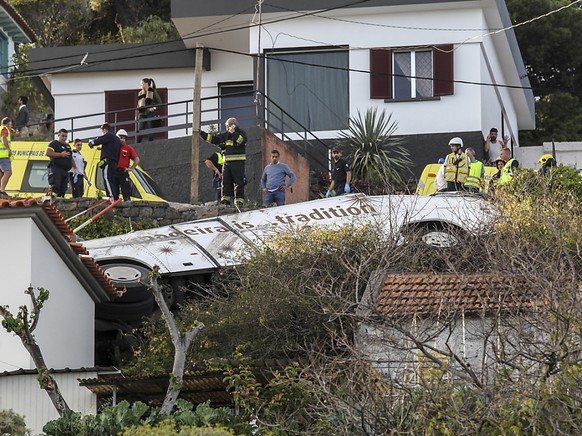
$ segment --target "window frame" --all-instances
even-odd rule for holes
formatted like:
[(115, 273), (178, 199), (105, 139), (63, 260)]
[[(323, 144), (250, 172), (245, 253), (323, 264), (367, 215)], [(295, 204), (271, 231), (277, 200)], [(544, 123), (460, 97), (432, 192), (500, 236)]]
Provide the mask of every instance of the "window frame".
[[(399, 48), (391, 48), (387, 47), (370, 49), (370, 99), (382, 99), (386, 102), (395, 101), (420, 101), (440, 99), (440, 97), (448, 95), (454, 95), (454, 46), (451, 44), (443, 44), (427, 47)], [(413, 97), (402, 99), (394, 99), (394, 78), (393, 71), (394, 53), (423, 51), (427, 51), (427, 48), (432, 50), (433, 88), (433, 95), (430, 97)]]

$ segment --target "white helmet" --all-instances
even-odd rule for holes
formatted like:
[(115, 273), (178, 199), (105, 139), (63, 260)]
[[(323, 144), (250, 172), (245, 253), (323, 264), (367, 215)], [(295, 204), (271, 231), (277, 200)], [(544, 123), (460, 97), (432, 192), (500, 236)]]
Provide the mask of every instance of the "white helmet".
[(117, 136), (119, 137), (121, 136), (125, 136), (127, 139), (128, 135), (125, 129), (120, 129), (117, 132)]
[(449, 141), (449, 145), (459, 145), (462, 149), (463, 145), (463, 140), (459, 137), (454, 137)]

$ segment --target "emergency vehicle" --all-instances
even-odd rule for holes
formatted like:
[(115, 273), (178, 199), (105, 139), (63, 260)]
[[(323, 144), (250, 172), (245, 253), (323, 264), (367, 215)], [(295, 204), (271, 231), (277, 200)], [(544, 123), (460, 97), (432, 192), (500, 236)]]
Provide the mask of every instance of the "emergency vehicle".
[[(7, 194), (15, 198), (37, 197), (46, 194), (49, 186), (48, 179), (48, 166), (49, 159), (45, 154), (49, 142), (23, 142), (13, 141), (10, 146), (13, 152), (12, 167), (13, 173), (6, 187)], [(85, 185), (85, 197), (94, 198), (100, 198), (106, 195), (102, 172), (98, 167), (101, 152), (98, 147), (90, 148), (85, 142), (81, 152), (86, 162), (85, 171), (92, 186)], [(165, 201), (155, 181), (141, 168), (137, 167), (130, 175), (132, 186), (132, 200)], [(70, 187), (66, 197), (71, 197)]]
[[(416, 193), (419, 195), (430, 195), (436, 192), (436, 189), (434, 184), (437, 174), (439, 170), (443, 164), (428, 164), (424, 169), (419, 180), (417, 187)], [(495, 167), (489, 166), (485, 166), (485, 173), (484, 177), (485, 183), (485, 192), (489, 191), (488, 190), (489, 183), (492, 178), (499, 170)]]
[(106, 321), (131, 323), (152, 312), (155, 304), (151, 292), (146, 288), (150, 273), (154, 266), (158, 265), (165, 298), (170, 305), (180, 303), (183, 299), (184, 284), (191, 282), (207, 282), (211, 274), (222, 268), (242, 264), (252, 249), (276, 238), (278, 234), (289, 231), (297, 231), (306, 226), (326, 227), (331, 229), (343, 226), (360, 227), (366, 225), (375, 225), (382, 237), (393, 238), (397, 241), (413, 229), (422, 235), (422, 239), (428, 246), (449, 247), (460, 244), (460, 235), (475, 235), (488, 231), (487, 226), (495, 212), (493, 208), (479, 195), (456, 192), (430, 196), (404, 195), (369, 196), (353, 194), (193, 221), (111, 237), (86, 241), (84, 245), (117, 287), (127, 291), (118, 301), (100, 304), (96, 308), (96, 315), (102, 329), (110, 328)]

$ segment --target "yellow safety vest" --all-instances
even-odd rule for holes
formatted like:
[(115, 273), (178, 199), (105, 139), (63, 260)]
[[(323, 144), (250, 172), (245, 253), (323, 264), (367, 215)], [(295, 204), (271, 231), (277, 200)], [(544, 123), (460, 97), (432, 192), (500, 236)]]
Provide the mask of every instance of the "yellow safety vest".
[(3, 158), (9, 158), (9, 148), (5, 147), (3, 141), (1, 140), (1, 136), (3, 132), (4, 129), (6, 129), (8, 133), (7, 136), (8, 144), (10, 147), (11, 141), (11, 136), (10, 129), (5, 125), (4, 125), (0, 127), (0, 159)]
[(505, 184), (509, 182), (513, 179), (513, 169), (512, 164), (515, 159), (511, 158), (505, 165), (501, 170), (501, 175), (499, 179), (498, 184), (501, 185)]
[[(467, 179), (469, 171), (467, 157), (465, 153), (461, 153), (459, 157), (454, 153), (450, 153), (447, 157), (445, 163), (445, 180), (448, 182), (454, 182), (465, 183)], [(458, 159), (459, 163), (455, 163)]]
[(473, 161), (470, 165), (467, 180), (464, 186), (466, 187), (479, 189), (480, 192), (482, 189), (482, 184), (481, 182), (483, 174), (484, 166), (482, 162), (478, 161)]

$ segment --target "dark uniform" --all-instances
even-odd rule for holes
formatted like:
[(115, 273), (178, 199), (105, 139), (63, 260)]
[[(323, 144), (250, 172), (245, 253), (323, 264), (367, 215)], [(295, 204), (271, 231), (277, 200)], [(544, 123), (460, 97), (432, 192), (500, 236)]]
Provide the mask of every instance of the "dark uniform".
[(66, 157), (51, 158), (48, 166), (49, 171), (48, 174), (48, 180), (51, 187), (52, 191), (56, 196), (63, 197), (67, 191), (69, 176), (69, 171), (72, 167), (73, 163), (72, 154), (72, 149), (68, 143), (63, 143), (57, 140), (53, 140), (48, 145), (48, 147), (53, 149), (55, 152), (60, 153), (66, 151), (70, 154)]
[(245, 170), (245, 166), (246, 156), (245, 151), (247, 140), (246, 133), (237, 126), (233, 133), (225, 132), (215, 135), (201, 131), (200, 134), (203, 139), (213, 144), (217, 145), (224, 150), (224, 160), (221, 199), (221, 203), (230, 204), (230, 199), (234, 196), (235, 203), (240, 203), (244, 200)]
[(341, 158), (337, 161), (332, 161), (333, 166), (331, 178), (334, 183), (334, 189), (335, 195), (340, 195), (344, 194), (344, 189), (346, 184), (347, 178), (347, 174), (350, 170), (348, 162)]
[[(224, 156), (222, 152), (216, 152), (207, 158), (214, 166), (218, 170), (221, 175), (223, 171)], [(222, 183), (222, 178), (218, 174), (214, 173), (213, 178), (212, 186), (215, 194), (215, 199), (218, 203), (221, 199)]]

